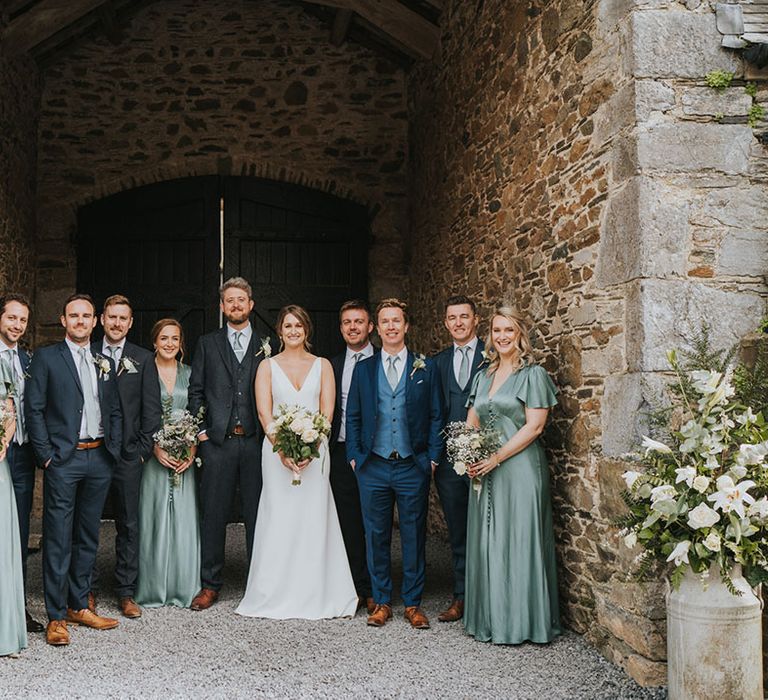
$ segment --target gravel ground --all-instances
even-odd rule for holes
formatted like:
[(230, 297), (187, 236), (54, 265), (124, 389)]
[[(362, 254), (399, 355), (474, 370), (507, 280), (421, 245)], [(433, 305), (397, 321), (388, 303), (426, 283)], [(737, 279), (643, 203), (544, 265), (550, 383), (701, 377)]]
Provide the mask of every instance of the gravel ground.
[[(465, 635), (460, 623), (440, 624), (435, 617), (450, 598), (450, 570), (447, 545), (433, 539), (428, 546), (427, 588), (424, 607), (434, 626), (428, 631), (412, 630), (402, 618), (402, 606), (395, 606), (395, 618), (382, 629), (368, 628), (361, 612), (352, 620), (308, 621), (272, 621), (243, 618), (233, 613), (247, 580), (242, 526), (230, 526), (225, 587), (219, 603), (205, 613), (173, 608), (145, 610), (141, 620), (122, 620), (118, 629), (103, 632), (71, 627), (71, 646), (56, 648), (46, 645), (42, 635), (31, 635), (29, 648), (17, 658), (0, 658), (0, 697), (137, 698), (420, 698), (600, 699), (665, 698), (664, 690), (643, 690), (618, 668), (606, 661), (576, 634), (569, 632), (548, 646), (527, 644), (509, 648), (480, 643)], [(112, 523), (104, 523), (99, 559), (103, 587), (110, 590), (114, 532)], [(40, 575), (40, 554), (30, 557), (30, 608), (37, 619), (44, 620)], [(117, 616), (114, 599), (105, 593), (98, 600), (101, 614)]]

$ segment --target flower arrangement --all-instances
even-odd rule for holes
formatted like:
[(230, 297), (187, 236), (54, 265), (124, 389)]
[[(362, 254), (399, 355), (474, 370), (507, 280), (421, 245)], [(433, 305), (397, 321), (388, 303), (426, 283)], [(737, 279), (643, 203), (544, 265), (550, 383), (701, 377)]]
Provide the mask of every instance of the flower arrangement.
[[(185, 461), (190, 457), (192, 448), (198, 441), (197, 437), (203, 417), (204, 409), (200, 409), (197, 415), (193, 415), (187, 409), (172, 409), (172, 400), (164, 401), (163, 420), (163, 426), (153, 435), (153, 439), (160, 448), (164, 450), (174, 459)], [(170, 476), (173, 488), (181, 485), (181, 475), (174, 470)], [(201, 461), (198, 457), (195, 463), (199, 465)]]
[(260, 345), (260, 350), (255, 353), (255, 358), (263, 354), (265, 358), (270, 358), (272, 353), (270, 342), (270, 337), (268, 336), (260, 339), (259, 343)]
[(101, 354), (97, 354), (93, 356), (93, 361), (97, 368), (99, 372), (99, 379), (108, 379), (111, 369), (111, 365), (110, 360)]
[[(487, 458), (500, 447), (500, 437), (490, 424), (480, 429), (472, 428), (464, 422), (449, 422), (442, 432), (446, 439), (446, 453), (449, 461), (453, 463), (453, 470), (460, 476), (466, 475), (468, 466)], [(473, 477), (472, 486), (478, 498), (482, 488), (482, 481), (480, 477)]]
[(732, 381), (732, 370), (688, 369), (682, 367), (674, 350), (667, 357), (676, 376), (670, 394), (672, 399), (669, 439), (665, 442), (643, 437), (644, 455), (634, 457), (642, 466), (623, 474), (627, 489), (624, 495), (630, 513), (621, 520), (625, 545), (632, 548), (638, 543), (645, 549), (637, 574), (642, 579), (654, 561), (671, 562), (671, 584), (677, 589), (688, 567), (705, 578), (711, 566), (717, 565), (724, 583), (732, 593), (738, 594), (729, 575), (734, 564), (741, 564), (748, 582), (753, 586), (768, 580), (768, 465), (765, 461), (768, 454), (768, 428), (763, 416), (738, 401)]
[[(273, 443), (273, 452), (279, 452), (295, 462), (316, 458), (320, 457), (320, 445), (331, 433), (331, 423), (325, 415), (319, 412), (313, 412), (301, 406), (281, 404), (275, 417), (274, 421), (267, 426), (267, 432)], [(301, 470), (295, 470), (292, 485), (301, 485)]]
[(122, 373), (134, 374), (138, 373), (138, 368), (140, 365), (140, 363), (134, 359), (126, 355), (122, 355), (119, 362), (118, 373), (119, 377)]

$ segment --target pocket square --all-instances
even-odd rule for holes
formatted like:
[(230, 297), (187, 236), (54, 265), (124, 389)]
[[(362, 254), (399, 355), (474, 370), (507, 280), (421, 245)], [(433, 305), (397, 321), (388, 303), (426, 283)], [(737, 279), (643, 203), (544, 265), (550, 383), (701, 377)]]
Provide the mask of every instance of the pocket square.
[(423, 379), (416, 382), (417, 386), (418, 384), (422, 384), (424, 381)]

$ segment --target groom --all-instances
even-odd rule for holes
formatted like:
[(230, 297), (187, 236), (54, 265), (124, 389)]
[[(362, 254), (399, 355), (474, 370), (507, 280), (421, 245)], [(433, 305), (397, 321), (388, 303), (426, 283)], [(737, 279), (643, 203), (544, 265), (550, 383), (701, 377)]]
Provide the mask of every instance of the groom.
[(204, 407), (204, 413), (198, 453), (202, 460), (202, 475), (200, 483), (201, 589), (190, 604), (193, 610), (205, 610), (217, 601), (222, 584), (227, 522), (239, 483), (242, 513), (245, 526), (247, 554), (250, 561), (257, 510), (262, 485), (261, 470), (261, 445), (263, 434), (257, 417), (254, 389), (255, 373), (264, 353), (258, 340), (254, 336), (249, 317), (254, 305), (250, 284), (242, 277), (232, 277), (220, 287), (220, 307), (227, 324), (222, 328), (199, 338), (193, 361), (189, 389), (189, 410), (194, 414)]
[(346, 448), (348, 461), (357, 474), (366, 536), (368, 564), (371, 576), (375, 609), (368, 619), (368, 625), (381, 627), (392, 617), (391, 542), (394, 504), (397, 502), (403, 561), (402, 597), (405, 607), (405, 618), (417, 629), (429, 629), (429, 620), (420, 608), (424, 584), (426, 519), (430, 480), (443, 451), (441, 432), (443, 421), (439, 376), (432, 361), (411, 353), (404, 344), (408, 328), (407, 305), (391, 297), (380, 302), (376, 311), (377, 330), (382, 342), (381, 352), (358, 363), (353, 372), (348, 398), (346, 424)]
[(88, 597), (98, 545), (101, 513), (109, 489), (115, 462), (121, 457), (122, 419), (113, 363), (107, 358), (94, 352), (90, 346), (90, 337), (96, 322), (95, 304), (89, 296), (75, 293), (65, 302), (61, 318), (66, 334), (65, 341), (38, 350), (32, 361), (24, 399), (27, 429), (38, 461), (44, 469), (43, 552), (43, 588), (49, 621), (45, 640), (52, 645), (69, 645), (67, 622), (99, 629), (110, 629), (119, 625), (117, 620), (99, 616), (88, 609)]

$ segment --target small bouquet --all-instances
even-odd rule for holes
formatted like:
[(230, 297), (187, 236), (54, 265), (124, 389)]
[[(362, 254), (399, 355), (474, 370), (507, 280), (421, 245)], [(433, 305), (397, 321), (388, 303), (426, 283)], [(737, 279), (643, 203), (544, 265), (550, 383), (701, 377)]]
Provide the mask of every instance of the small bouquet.
[[(185, 461), (190, 458), (192, 447), (198, 443), (197, 437), (203, 417), (203, 407), (196, 416), (185, 409), (172, 409), (170, 401), (164, 404), (163, 421), (162, 428), (153, 435), (154, 440), (160, 448), (164, 450), (174, 459)], [(181, 483), (181, 475), (174, 471), (172, 475), (172, 485), (177, 488)], [(199, 457), (195, 463), (200, 464)]]
[[(446, 449), (448, 460), (453, 463), (454, 471), (460, 476), (466, 475), (468, 466), (488, 458), (500, 445), (500, 439), (498, 434), (491, 425), (478, 429), (472, 428), (464, 422), (450, 422), (443, 431), (446, 441)], [(478, 497), (482, 487), (481, 477), (473, 477), (472, 486)]]
[[(267, 426), (267, 433), (272, 437), (273, 447), (273, 452), (281, 452), (288, 458), (296, 462), (320, 457), (320, 443), (329, 436), (331, 431), (331, 423), (321, 412), (313, 412), (301, 406), (284, 404), (279, 406), (275, 420)], [(301, 472), (296, 470), (291, 485), (301, 485)]]

